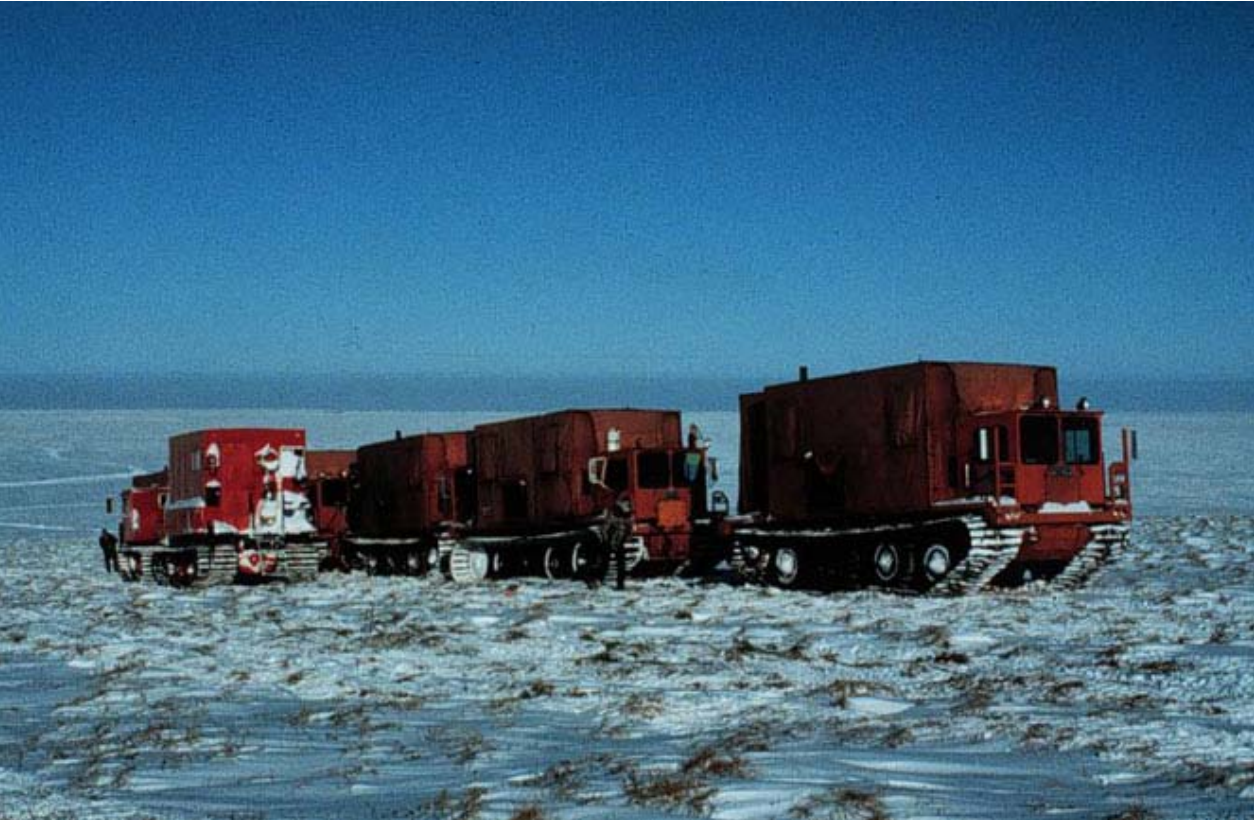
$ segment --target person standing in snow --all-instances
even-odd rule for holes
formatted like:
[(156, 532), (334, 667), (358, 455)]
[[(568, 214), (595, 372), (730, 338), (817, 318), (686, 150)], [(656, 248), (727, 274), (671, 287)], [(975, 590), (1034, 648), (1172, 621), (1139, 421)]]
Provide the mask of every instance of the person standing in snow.
[(99, 543), (103, 554), (106, 572), (112, 573), (119, 571), (118, 556), (118, 539), (106, 528), (102, 528)]
[(605, 545), (609, 555), (613, 557), (617, 590), (625, 589), (626, 565), (625, 543), (631, 532), (633, 511), (630, 498), (623, 493), (606, 512), (605, 537)]

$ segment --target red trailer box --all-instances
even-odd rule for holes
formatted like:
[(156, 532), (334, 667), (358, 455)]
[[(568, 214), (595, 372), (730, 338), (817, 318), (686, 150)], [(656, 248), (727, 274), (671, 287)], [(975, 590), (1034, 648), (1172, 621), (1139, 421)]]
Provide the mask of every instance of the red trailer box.
[[(1001, 581), (1051, 576), (1064, 570), (1086, 546), (1103, 555), (1126, 537), (1126, 522), (1131, 513), (1125, 461), (1112, 466), (1108, 488), (1102, 451), (1101, 415), (1082, 403), (1073, 411), (1060, 411), (1055, 369), (1049, 367), (995, 364), (924, 362), (779, 385), (741, 397), (740, 511), (759, 521), (740, 538), (779, 580), (771, 554), (784, 536), (799, 544), (812, 537), (806, 557), (789, 548), (780, 557), (788, 566), (783, 578), (795, 580), (803, 563), (830, 563), (833, 553), (861, 551), (880, 582), (928, 585), (957, 570), (971, 575), (975, 558), (959, 568), (959, 559), (971, 553), (1000, 553), (978, 573), (982, 580), (996, 567)], [(945, 531), (934, 522), (941, 519), (957, 522)], [(852, 539), (851, 529), (862, 528), (864, 534)]]
[(348, 566), (364, 568), (375, 573), (422, 574), (438, 561), (437, 540), (473, 517), (474, 489), (469, 462), (468, 432), (448, 432), (401, 437), (360, 447), (357, 452), (349, 505), (350, 534), (345, 543), (343, 557)]
[[(154, 572), (165, 572), (173, 578), (190, 575), (199, 580), (227, 573), (256, 577), (281, 576), (291, 578), (316, 572), (322, 546), (317, 543), (312, 511), (305, 490), (305, 431), (298, 429), (236, 428), (203, 430), (179, 435), (170, 439), (170, 495), (165, 518), (171, 552), (154, 557)], [(225, 546), (233, 549), (238, 556), (228, 556)]]
[(306, 493), (310, 502), (315, 527), (320, 537), (329, 539), (339, 537), (347, 530), (348, 492), (351, 471), (357, 454), (352, 450), (308, 450), (305, 455), (306, 463)]
[(703, 452), (684, 448), (678, 411), (624, 409), (569, 410), (475, 427), (472, 451), (477, 487), (477, 511), (471, 536), (495, 559), (534, 551), (548, 575), (579, 574), (581, 557), (577, 548), (591, 527), (618, 496), (628, 499), (634, 514), (634, 529), (629, 544), (634, 564), (641, 560), (677, 564), (688, 559), (693, 509), (704, 511), (705, 497)]
[(119, 540), (122, 548), (129, 546), (148, 546), (159, 544), (165, 536), (164, 509), (168, 494), (168, 471), (164, 469), (158, 472), (134, 476), (131, 487), (123, 491), (121, 497), (121, 518), (119, 524)]

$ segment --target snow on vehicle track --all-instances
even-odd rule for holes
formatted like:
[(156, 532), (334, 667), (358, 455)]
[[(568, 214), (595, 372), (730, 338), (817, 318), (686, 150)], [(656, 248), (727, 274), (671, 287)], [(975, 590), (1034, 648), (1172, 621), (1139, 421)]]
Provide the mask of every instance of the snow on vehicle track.
[(51, 574), (23, 565), (13, 542), (0, 547), (10, 573), (0, 580), (0, 817), (457, 817), (642, 818), (701, 814), (729, 818), (832, 817), (1110, 817), (1139, 808), (1157, 817), (1243, 817), (1254, 811), (1254, 519), (1190, 517), (1142, 520), (1124, 557), (1079, 591), (1021, 590), (955, 599), (864, 593), (818, 595), (670, 580), (633, 584), (626, 593), (537, 580), (464, 587), (427, 579), (325, 576), (307, 585), (178, 590), (118, 583), (89, 561), (61, 562)]

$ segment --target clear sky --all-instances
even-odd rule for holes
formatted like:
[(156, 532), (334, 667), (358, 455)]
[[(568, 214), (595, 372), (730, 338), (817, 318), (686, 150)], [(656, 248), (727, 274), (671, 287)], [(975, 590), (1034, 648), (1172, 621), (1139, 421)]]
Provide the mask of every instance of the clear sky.
[(0, 372), (448, 373), (789, 375), (804, 361), (817, 374), (928, 357), (1055, 363), (1072, 375), (1249, 375), (1254, 358), (1254, 9), (1248, 6), (294, 6), (1, 5), (0, 24)]

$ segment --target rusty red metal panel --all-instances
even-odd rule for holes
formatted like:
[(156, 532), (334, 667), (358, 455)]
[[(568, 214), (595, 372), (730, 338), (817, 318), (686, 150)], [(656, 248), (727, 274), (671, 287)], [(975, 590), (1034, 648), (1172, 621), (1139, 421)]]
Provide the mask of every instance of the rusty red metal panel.
[(738, 510), (743, 513), (769, 509), (770, 473), (768, 468), (769, 450), (769, 428), (767, 422), (767, 403), (765, 392), (740, 395), (741, 452), (739, 462), (739, 493)]
[(310, 479), (328, 476), (342, 476), (347, 474), (356, 457), (356, 450), (306, 450), (306, 474)]
[(1055, 410), (1058, 402), (1056, 373), (1053, 368), (1028, 365), (923, 362), (770, 386), (760, 393), (741, 396), (741, 511), (761, 511), (785, 522), (879, 518), (925, 513), (938, 503), (968, 494), (962, 467), (970, 464), (978, 418), (997, 413), (1020, 413), (1046, 401)]
[(390, 440), (363, 446), (356, 451), (357, 481), (350, 502), (350, 524), (355, 535), (374, 538), (422, 537), (431, 534), (438, 525), (459, 518), (458, 492), (461, 485), (457, 475), (469, 465), (468, 432), (426, 434)]
[[(623, 457), (642, 449), (679, 448), (681, 444), (681, 423), (678, 411), (626, 409), (569, 410), (481, 425), (474, 430), (475, 467), (478, 505), (476, 528), (483, 531), (528, 532), (569, 525), (599, 514), (612, 499), (602, 491), (589, 485), (586, 478), (588, 459), (611, 452), (611, 437)], [(656, 514), (656, 505), (645, 493), (636, 493), (637, 518)]]
[(931, 363), (931, 369), (938, 372), (948, 371), (962, 411), (970, 414), (1028, 409), (1045, 397), (1057, 408), (1058, 398), (1056, 371), (1051, 367), (1023, 365), (962, 363)]

